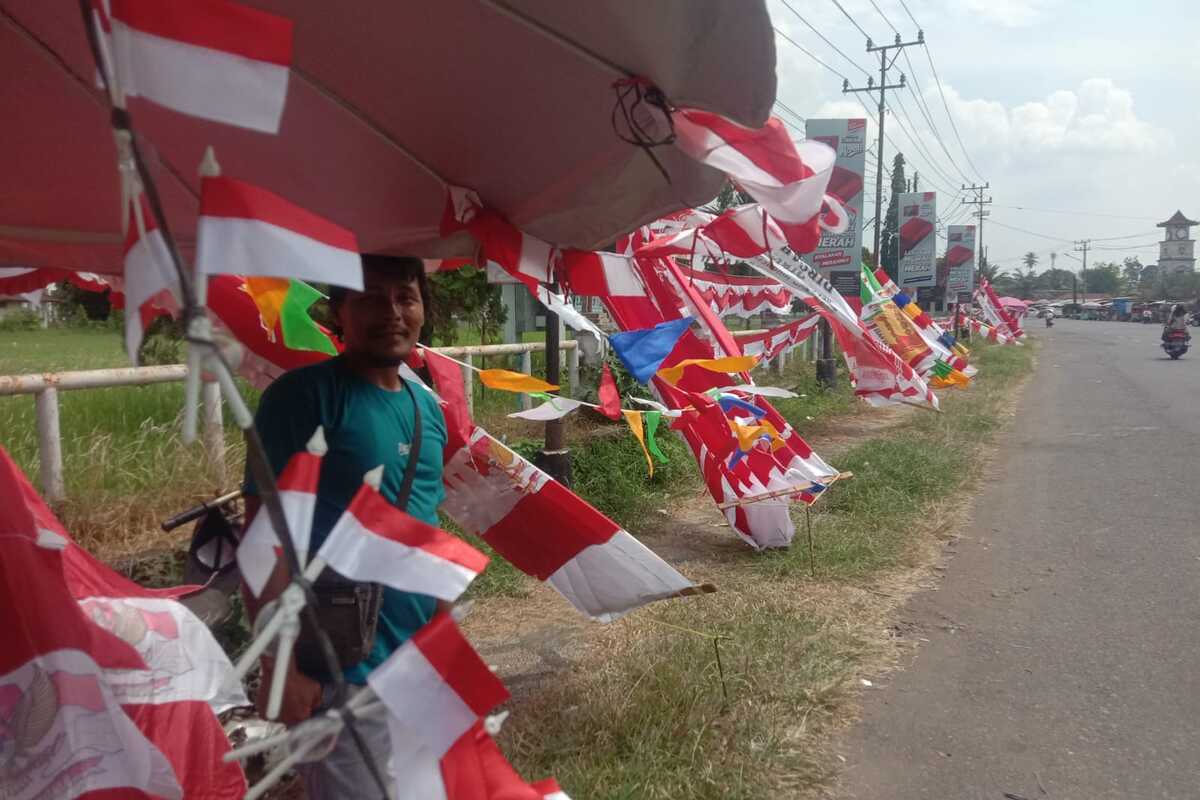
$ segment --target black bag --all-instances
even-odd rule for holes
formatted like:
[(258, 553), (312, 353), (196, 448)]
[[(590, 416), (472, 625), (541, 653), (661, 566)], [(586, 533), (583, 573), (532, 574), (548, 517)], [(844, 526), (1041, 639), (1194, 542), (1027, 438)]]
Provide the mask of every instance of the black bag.
[[(359, 663), (368, 657), (373, 646), (382, 598), (383, 588), (380, 584), (356, 582), (327, 567), (312, 585), (316, 599), (316, 618), (328, 637), (343, 669)], [(332, 681), (318, 637), (305, 613), (302, 618), (301, 631), (295, 645), (296, 664), (304, 674), (321, 682)], [(413, 406), (414, 431), (407, 462), (396, 504), (399, 508), (407, 510), (421, 448), (422, 436), (422, 422), (418, 402), (408, 381), (404, 379), (404, 385)]]

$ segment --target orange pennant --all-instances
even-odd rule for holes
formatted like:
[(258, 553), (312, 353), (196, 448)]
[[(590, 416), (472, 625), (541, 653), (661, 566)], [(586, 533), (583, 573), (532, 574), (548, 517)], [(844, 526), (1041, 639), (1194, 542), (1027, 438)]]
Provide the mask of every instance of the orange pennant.
[(543, 392), (558, 390), (559, 386), (550, 384), (540, 379), (526, 374), (503, 369), (484, 369), (479, 371), (479, 378), (482, 384), (489, 388), (504, 391), (520, 393)]
[(653, 478), (654, 470), (654, 464), (646, 445), (643, 427), (643, 412), (628, 410), (622, 410), (622, 413), (634, 436), (640, 444), (646, 459), (648, 466), (649, 476)]
[(758, 356), (726, 356), (726, 357), (706, 359), (686, 359), (671, 367), (660, 369), (657, 374), (669, 383), (673, 385), (679, 381), (687, 366), (696, 366), (716, 373), (731, 373), (746, 372), (752, 369), (759, 361)]

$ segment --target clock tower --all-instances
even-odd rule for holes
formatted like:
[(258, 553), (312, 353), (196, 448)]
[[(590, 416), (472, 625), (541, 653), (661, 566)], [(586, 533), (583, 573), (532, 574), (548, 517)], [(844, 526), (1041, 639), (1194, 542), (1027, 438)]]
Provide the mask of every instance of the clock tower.
[(1158, 223), (1156, 227), (1165, 228), (1164, 241), (1160, 243), (1159, 268), (1166, 274), (1195, 271), (1194, 243), (1190, 236), (1190, 228), (1200, 223), (1186, 218), (1178, 209), (1173, 216), (1164, 222)]

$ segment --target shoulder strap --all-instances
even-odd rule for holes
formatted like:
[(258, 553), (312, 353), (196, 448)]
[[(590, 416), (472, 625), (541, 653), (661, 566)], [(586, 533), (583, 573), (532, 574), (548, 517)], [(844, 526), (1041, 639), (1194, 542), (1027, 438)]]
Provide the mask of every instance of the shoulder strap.
[(403, 510), (407, 510), (421, 449), (423, 430), (421, 415), (419, 404), (409, 380), (402, 378), (406, 390), (413, 407), (413, 424), (414, 428), (406, 465), (400, 488), (397, 496), (396, 505)]

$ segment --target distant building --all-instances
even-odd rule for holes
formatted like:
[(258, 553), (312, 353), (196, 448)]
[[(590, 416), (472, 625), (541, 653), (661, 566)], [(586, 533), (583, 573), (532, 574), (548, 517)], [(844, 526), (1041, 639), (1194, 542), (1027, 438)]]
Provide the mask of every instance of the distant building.
[(1170, 219), (1156, 225), (1165, 229), (1165, 239), (1160, 245), (1159, 268), (1164, 274), (1173, 274), (1183, 272), (1195, 272), (1194, 242), (1190, 237), (1190, 228), (1200, 223), (1186, 218), (1178, 209)]

